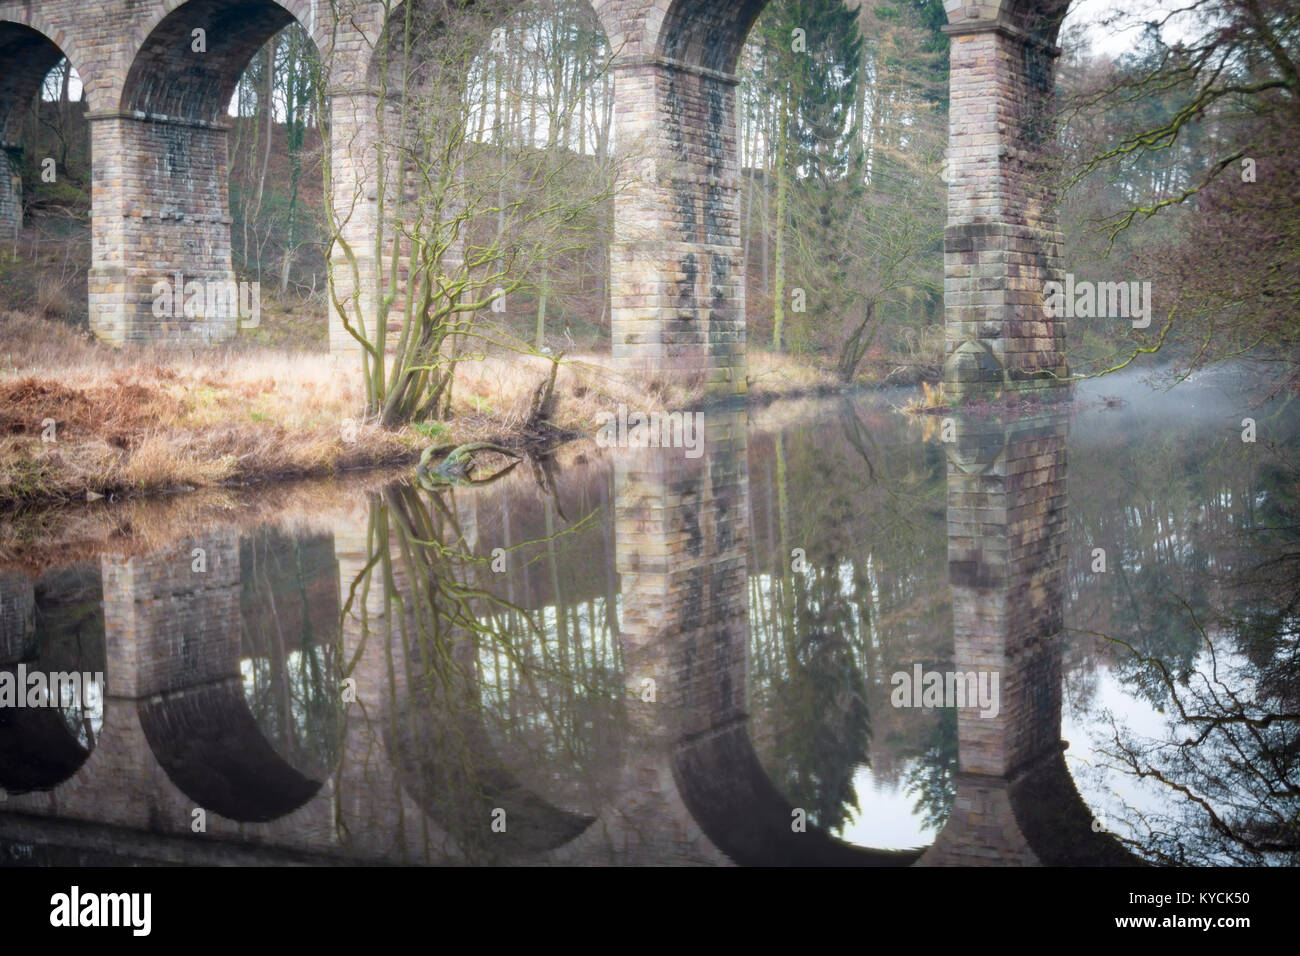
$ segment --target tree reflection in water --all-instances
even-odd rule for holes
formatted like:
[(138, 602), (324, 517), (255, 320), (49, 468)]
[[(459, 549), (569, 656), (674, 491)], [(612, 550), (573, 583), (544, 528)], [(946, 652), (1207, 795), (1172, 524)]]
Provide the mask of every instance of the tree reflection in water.
[(331, 617), (337, 605), (337, 589), (315, 594), (323, 582), (327, 588), (335, 576), (332, 539), (327, 535), (291, 535), (275, 527), (263, 527), (240, 539), (241, 597), (241, 666), (246, 704), (266, 739), (288, 763), (317, 780), (324, 779), (338, 761), (341, 725), (339, 682), (338, 620)]
[[(793, 428), (778, 434), (753, 436), (755, 468), (750, 478), (756, 518), (750, 583), (750, 693), (757, 748), (766, 770), (786, 798), (807, 810), (810, 822), (838, 834), (862, 811), (859, 770), (870, 767), (876, 787), (903, 787), (923, 828), (938, 830), (948, 815), (955, 788), (957, 741), (955, 717), (950, 711), (904, 714), (889, 707), (889, 674), (917, 659), (942, 670), (951, 664), (951, 604), (946, 577), (947, 544), (942, 516), (946, 492), (944, 453), (938, 442), (913, 442), (887, 413), (846, 400), (837, 403), (837, 432)], [(790, 556), (796, 547), (803, 551), (798, 568)]]
[[(383, 735), (407, 791), (448, 837), (440, 850), (466, 862), (487, 862), (537, 852), (569, 842), (591, 822), (620, 764), (619, 740), (624, 690), (616, 631), (605, 607), (584, 616), (564, 607), (555, 577), (554, 604), (533, 608), (500, 595), (508, 574), (493, 573), (494, 558), (515, 569), (525, 560), (546, 562), (553, 572), (562, 559), (565, 540), (596, 525), (596, 511), (543, 538), (512, 545), (496, 555), (476, 556), (460, 524), (456, 496), (476, 493), (449, 488), (428, 490), (409, 483), (390, 486), (370, 499), (367, 566), (350, 584), (342, 613), (346, 626), (359, 628), (361, 640), (353, 660), (359, 660), (368, 640), (378, 640), (386, 650), (390, 676), (381, 713), (366, 716), (384, 721)], [(552, 496), (547, 502), (549, 530), (559, 509)]]
[(1171, 715), (1166, 736), (1151, 740), (1111, 716), (1111, 740), (1100, 749), (1114, 767), (1173, 796), (1153, 808), (1127, 806), (1125, 816), (1137, 835), (1128, 841), (1135, 850), (1157, 862), (1180, 865), (1293, 865), (1300, 861), (1300, 508), (1300, 473), (1294, 463), (1278, 461), (1265, 466), (1260, 475), (1263, 509), (1249, 508), (1233, 530), (1240, 553), (1252, 555), (1239, 571), (1228, 575), (1219, 613), (1206, 609), (1203, 589), (1199, 601), (1179, 595), (1166, 600), (1171, 609), (1164, 628), (1182, 652), (1190, 643), (1196, 653), (1165, 654), (1111, 635), (1101, 635), (1127, 655), (1121, 671), (1125, 685), (1161, 702)]

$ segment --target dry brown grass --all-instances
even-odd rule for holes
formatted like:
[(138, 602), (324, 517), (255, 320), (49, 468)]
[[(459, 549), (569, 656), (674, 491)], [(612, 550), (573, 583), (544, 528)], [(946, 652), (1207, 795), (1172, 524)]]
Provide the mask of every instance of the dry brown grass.
[(755, 350), (747, 357), (749, 390), (751, 397), (766, 400), (771, 398), (820, 394), (841, 389), (842, 385), (831, 371), (813, 364), (804, 359), (783, 354)]
[[(509, 443), (523, 438), (536, 388), (549, 376), (550, 359), (512, 354), (459, 362), (450, 421), (388, 430), (364, 420), (365, 394), (358, 367), (327, 355), (240, 344), (193, 352), (144, 348), (114, 349), (62, 324), (13, 313), (0, 313), (0, 508), (112, 495), (118, 496), (292, 477), (329, 475), (344, 470), (413, 462), (425, 445), (482, 440)], [(620, 403), (646, 412), (697, 407), (705, 395), (700, 384), (668, 386), (652, 374), (620, 376), (611, 369), (608, 355), (564, 355), (557, 379), (550, 425), (567, 433), (595, 434), (598, 413), (614, 411)], [(797, 360), (758, 353), (750, 357), (750, 398), (762, 401), (781, 395), (818, 393), (838, 387), (831, 376)], [(44, 422), (55, 420), (55, 442), (43, 441)]]
[[(72, 502), (56, 507), (24, 510), (0, 520), (0, 569), (18, 569), (33, 574), (81, 560), (97, 561), (104, 552), (125, 556), (151, 554), (198, 528), (246, 533), (256, 528), (276, 527), (290, 534), (326, 532), (363, 526), (370, 496), (394, 481), (412, 479), (408, 467), (374, 469), (344, 475), (267, 484), (251, 496), (236, 488), (216, 487), (200, 488), (189, 494), (142, 497), (121, 501)], [(554, 467), (562, 471), (590, 464), (608, 453), (587, 443), (572, 443), (554, 451)], [(521, 466), (503, 478), (498, 490), (505, 492), (538, 486), (535, 471)]]
[(73, 306), (66, 284), (57, 277), (44, 273), (39, 279), (36, 292), (36, 303), (38, 311), (45, 317), (51, 319), (66, 319), (73, 314)]
[[(424, 439), (412, 430), (383, 430), (361, 422), (365, 394), (360, 381), (327, 356), (249, 347), (219, 348), (192, 354), (149, 349), (113, 349), (58, 324), (11, 313), (0, 315), (0, 352), (6, 357), (0, 377), (0, 504), (65, 500), (97, 494), (118, 495), (297, 476), (323, 475), (346, 469), (411, 460)], [(43, 441), (49, 419), (54, 419), (54, 442)]]

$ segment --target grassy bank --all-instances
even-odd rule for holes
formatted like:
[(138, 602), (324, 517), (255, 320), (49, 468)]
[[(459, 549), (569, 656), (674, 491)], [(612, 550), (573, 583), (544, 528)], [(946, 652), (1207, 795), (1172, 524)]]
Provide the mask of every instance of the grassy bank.
[[(125, 497), (410, 464), (427, 445), (489, 440), (512, 447), (527, 443), (526, 424), (534, 390), (548, 377), (548, 359), (514, 355), (460, 363), (451, 419), (386, 430), (364, 420), (364, 389), (357, 370), (323, 353), (240, 343), (192, 353), (147, 349), (113, 349), (62, 323), (16, 313), (0, 313), (0, 509), (104, 497)], [(703, 395), (619, 378), (605, 354), (567, 355), (556, 382), (556, 402), (548, 423), (560, 434), (593, 435), (597, 414), (623, 404), (646, 411), (693, 407)], [(843, 387), (830, 373), (805, 360), (759, 352), (750, 356), (749, 400), (761, 403), (780, 397), (830, 393)]]

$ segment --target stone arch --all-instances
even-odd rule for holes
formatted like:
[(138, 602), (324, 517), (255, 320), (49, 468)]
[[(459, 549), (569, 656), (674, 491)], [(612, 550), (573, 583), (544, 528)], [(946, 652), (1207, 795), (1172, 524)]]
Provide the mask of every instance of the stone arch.
[[(670, 699), (671, 770), (678, 794), (703, 834), (732, 861), (745, 866), (907, 866), (919, 859), (924, 848), (896, 850), (851, 845), (805, 819), (805, 829), (795, 830), (795, 808), (766, 771), (754, 745), (752, 707), (756, 699), (751, 684), (750, 628), (747, 601), (748, 558), (735, 556), (735, 542), (747, 537), (748, 508), (734, 497), (736, 491), (715, 486), (711, 499), (716, 518), (712, 528), (698, 527), (704, 555), (715, 563), (704, 573), (685, 571), (680, 602), (682, 617), (658, 642), (670, 655), (668, 669), (683, 691)], [(690, 488), (680, 486), (673, 488), (689, 504)]]
[(945, 0), (944, 4), (949, 26), (957, 27), (980, 23), (994, 23), (1013, 29), (1033, 32), (1034, 36), (1045, 42), (1055, 42), (1056, 31), (1064, 17), (1071, 0), (976, 0), (972, 3), (961, 0)]
[[(656, 23), (650, 13), (645, 17), (647, 49), (682, 63), (723, 72), (733, 72), (741, 50), (753, 25), (771, 0), (673, 0)], [(1052, 43), (1071, 0), (945, 0), (944, 6), (950, 27), (960, 29), (979, 24), (991, 24), (1029, 34), (1042, 42)], [(603, 11), (619, 7), (619, 0), (600, 4)]]
[[(155, 11), (143, 21), (132, 49), (132, 61), (121, 92), (120, 106), (122, 110), (203, 124), (218, 124), (239, 79), (251, 58), (275, 33), (296, 21), (323, 53), (322, 37), (312, 0), (189, 0), (181, 4), (159, 2)], [(207, 53), (191, 53), (191, 31), (197, 28), (206, 30)]]
[(732, 860), (742, 865), (771, 866), (908, 866), (920, 858), (925, 849), (889, 850), (852, 846), (809, 824), (805, 833), (792, 829), (794, 808), (772, 783), (754, 751), (746, 719), (696, 738), (679, 742), (673, 753), (673, 776), (685, 804), (705, 835)]
[(1018, 772), (1000, 777), (962, 773), (956, 775), (955, 809), (934, 843), (917, 862), (920, 866), (981, 865), (1108, 866), (1136, 866), (1147, 865), (1112, 834), (1094, 828), (1094, 814), (1079, 793), (1065, 761), (1063, 745)]
[[(91, 113), (97, 187), (94, 223), (94, 261), (89, 279), (91, 328), (101, 338), (114, 344), (157, 344), (166, 347), (192, 347), (231, 339), (240, 323), (238, 309), (228, 296), (215, 296), (201, 317), (186, 316), (173, 284), (195, 282), (230, 292), (235, 279), (231, 257), (226, 107), (247, 62), (275, 33), (296, 21), (305, 27), (316, 43), (324, 25), (317, 22), (312, 0), (189, 0), (184, 4), (157, 3), (139, 26), (117, 102), (110, 108)], [(159, 310), (155, 286), (165, 282), (172, 295)], [(192, 30), (204, 29), (205, 52), (195, 52)]]
[[(414, 5), (417, 9), (425, 0), (396, 0), (388, 11), (386, 16), (378, 26), (365, 66), (367, 82), (375, 82), (377, 55), (384, 45), (391, 43), (395, 30), (404, 24), (405, 12)], [(618, 6), (619, 0), (576, 0), (588, 12), (613, 47), (614, 32), (617, 28), (617, 18), (611, 23), (610, 8)], [(495, 7), (491, 12), (495, 16), (509, 16), (522, 11), (531, 5), (531, 0), (496, 0)]]
[[(485, 597), (453, 610), (443, 604), (458, 600), (437, 582), (454, 580), (494, 594), (501, 584), (483, 582), (472, 568), (419, 546), (417, 539), (443, 540), (448, 530), (437, 515), (459, 511), (455, 495), (432, 508), (415, 486), (394, 485), (371, 497), (371, 524), (394, 531), (387, 552), (350, 530), (352, 553), (340, 563), (347, 589), (361, 595), (344, 621), (345, 641), (362, 634), (390, 636), (364, 655), (352, 671), (367, 703), (367, 716), (402, 794), (426, 816), (430, 831), (446, 839), (432, 850), (461, 862), (522, 860), (567, 844), (591, 827), (596, 800), (571, 793), (553, 733), (561, 725), (580, 735), (582, 712), (555, 711), (563, 697), (552, 692), (565, 677), (553, 678), (545, 666), (535, 666), (530, 651), (520, 650), (509, 675), (484, 663), (483, 650), (501, 638), (519, 649), (529, 645), (522, 628), (504, 627), (486, 635), (466, 619), (469, 614), (479, 620), (503, 608)], [(503, 726), (517, 727), (517, 718), (530, 725), (518, 736), (498, 733)], [(505, 831), (490, 829), (497, 809), (505, 811)], [(528, 595), (515, 607), (528, 614)]]
[[(402, 598), (408, 626), (395, 630), (389, 685), (377, 716), (383, 744), (402, 790), (455, 844), (447, 849), (475, 862), (480, 856), (500, 861), (523, 859), (561, 847), (578, 838), (596, 820), (596, 816), (559, 805), (529, 784), (527, 771), (516, 767), (494, 739), (485, 713), (481, 679), (476, 663), (477, 641), (458, 629), (443, 634), (415, 634), (417, 627), (410, 598)], [(504, 810), (505, 832), (490, 830), (495, 812)]]
[[(366, 31), (371, 39), (350, 63), (355, 81), (330, 100), (336, 125), (333, 149), (333, 204), (340, 231), (351, 250), (350, 255), (335, 246), (335, 285), (341, 307), (346, 310), (355, 295), (360, 301), (359, 315), (363, 317), (377, 314), (378, 289), (387, 285), (391, 258), (376, 264), (373, 252), (376, 235), (382, 228), (386, 249), (393, 240), (393, 225), (379, 216), (380, 185), (398, 180), (395, 150), (384, 141), (395, 137), (400, 111), (393, 89), (405, 79), (399, 75), (400, 51), (408, 11), (421, 14), (425, 0), (397, 0), (384, 18), (379, 13)], [(531, 0), (494, 0), (493, 4), (466, 5), (459, 13), (476, 17), (485, 10), (489, 23), (499, 23), (531, 7)], [(355, 355), (358, 346), (332, 307), (330, 314), (330, 343), (333, 354)], [(398, 295), (389, 310), (389, 332), (393, 333), (406, 304), (407, 242), (398, 265)], [(439, 3), (428, 3), (429, 22), (420, 23), (418, 43), (433, 45), (446, 26)], [(575, 0), (609, 44), (613, 44), (610, 26), (597, 0)], [(461, 236), (447, 254), (459, 259), (465, 239)], [(388, 100), (380, 102), (387, 69)], [(380, 169), (379, 152), (385, 153), (386, 168)], [(414, 198), (410, 191), (400, 199), (406, 204)], [(355, 279), (351, 266), (353, 261), (359, 266)], [(392, 197), (384, 197), (390, 211)], [(479, 49), (480, 59), (488, 50)], [(420, 57), (411, 58), (419, 67)]]
[(1038, 861), (1047, 866), (1135, 866), (1146, 864), (1111, 834), (1094, 829), (1094, 815), (1079, 792), (1065, 761), (1063, 749), (1027, 772), (1009, 786), (1009, 801), (1019, 828)]
[(0, 61), (7, 67), (0, 79), (0, 233), (16, 233), (23, 225), (21, 189), (15, 180), (21, 167), (24, 147), (21, 141), (21, 128), (28, 106), (36, 96), (49, 71), (65, 56), (83, 80), (83, 97), (88, 98), (91, 79), (83, 70), (85, 60), (72, 38), (50, 26), (38, 10), (25, 6), (15, 18), (0, 15)]
[[(612, 268), (618, 279), (613, 305), (614, 357), (627, 374), (664, 374), (704, 383), (715, 395), (745, 392), (745, 277), (738, 267), (741, 246), (738, 221), (739, 173), (735, 111), (735, 69), (743, 44), (767, 0), (673, 0), (661, 6), (630, 0), (608, 0), (597, 7), (611, 37), (626, 43), (616, 67), (620, 148), (644, 142), (648, 158), (618, 207)], [(947, 381), (954, 393), (1009, 386), (1024, 387), (1066, 375), (1063, 322), (1041, 320), (1042, 286), (1060, 273), (1060, 245), (1049, 188), (1036, 182), (1036, 148), (1044, 139), (1038, 106), (1050, 97), (1056, 35), (1069, 0), (945, 0), (952, 51), (948, 230), (945, 247), (946, 288)]]
[[(441, 705), (409, 699), (398, 702), (400, 708), (382, 722), (384, 742), (401, 786), (423, 812), (455, 841), (459, 852), (472, 855), (482, 852), (501, 860), (525, 858), (559, 848), (578, 838), (598, 818), (558, 806), (533, 790), (508, 767), (493, 745), (484, 724), (469, 711), (455, 711), (455, 703)], [(451, 737), (460, 752), (453, 754), (440, 747), (430, 748), (430, 742)], [(493, 833), (490, 829), (496, 811), (504, 811), (505, 832)]]
[(754, 23), (767, 5), (767, 0), (674, 0), (664, 17), (654, 48), (656, 53), (678, 63), (726, 74), (734, 73), (743, 47)]
[(93, 77), (85, 71), (85, 60), (76, 44), (75, 38), (53, 28), (45, 22), (39, 11), (28, 7), (16, 19), (0, 14), (0, 57), (6, 65), (6, 72), (0, 80), (0, 141), (9, 143), (15, 135), (15, 123), (26, 104), (34, 97), (49, 71), (65, 56), (82, 79), (83, 85), (89, 92)]
[[(0, 709), (0, 788), (15, 794), (51, 790), (72, 777), (90, 757), (92, 750), (84, 746), (73, 736), (58, 710), (47, 708)], [(109, 709), (105, 706), (105, 719)], [(11, 673), (14, 668), (4, 668)]]
[[(176, 787), (199, 807), (240, 822), (267, 822), (302, 808), (320, 789), (335, 767), (320, 765), (330, 760), (300, 753), (281, 754), (267, 737), (246, 700), (241, 664), (245, 651), (242, 625), (244, 576), (252, 572), (241, 565), (238, 534), (219, 530), (144, 556), (103, 555), (104, 605), (112, 693), (121, 706), (134, 706), (152, 757)], [(205, 553), (206, 570), (196, 574), (191, 563), (195, 546)]]
[(624, 451), (615, 461), (616, 567), (620, 577), (620, 629), (633, 745), (625, 777), (632, 786), (678, 798), (689, 821), (675, 819), (676, 799), (663, 802), (668, 818), (656, 817), (657, 803), (647, 796), (624, 809), (636, 833), (639, 812), (650, 813), (641, 829), (657, 831), (655, 837), (698, 829), (707, 842), (736, 864), (774, 866), (799, 865), (896, 866), (914, 862), (921, 850), (895, 851), (851, 846), (811, 823), (796, 831), (794, 809), (762, 765), (751, 735), (755, 696), (751, 685), (750, 558), (751, 496), (746, 412), (742, 404), (725, 411), (716, 409), (706, 417), (702, 456), (692, 460), (669, 448)]

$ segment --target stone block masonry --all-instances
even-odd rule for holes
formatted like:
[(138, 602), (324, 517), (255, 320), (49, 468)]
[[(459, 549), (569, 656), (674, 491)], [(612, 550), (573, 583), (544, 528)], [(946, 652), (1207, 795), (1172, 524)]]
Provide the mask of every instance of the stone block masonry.
[(157, 310), (156, 284), (165, 281), (176, 295), (182, 293), (187, 283), (234, 282), (228, 203), (227, 127), (160, 119), (142, 119), (120, 113), (89, 113), (92, 129), (94, 183), (92, 197), (98, 228), (93, 236), (92, 267), (89, 277), (89, 299), (92, 327), (99, 337), (114, 344), (200, 347), (233, 338), (238, 317), (230, 314), (186, 318), (178, 301), (169, 309)]
[(21, 179), (19, 174), (22, 164), (22, 147), (18, 145), (11, 145), (0, 142), (0, 237), (9, 238), (17, 235), (23, 223)]
[[(377, 93), (373, 57), (386, 24), (381, 0), (253, 0), (235, 5), (219, 0), (0, 0), (0, 54), (7, 80), (0, 92), (0, 234), (21, 225), (20, 197), (7, 170), (21, 153), (15, 133), (47, 70), (66, 54), (83, 80), (92, 126), (92, 264), (88, 294), (92, 329), (105, 341), (191, 348), (226, 340), (236, 333), (234, 317), (200, 320), (154, 314), (152, 285), (182, 272), (188, 280), (231, 280), (230, 227), (225, 107), (248, 58), (292, 19), (308, 29), (325, 62), (331, 101), (330, 194), (359, 271), (341, 270), (336, 291), (347, 308), (371, 314), (383, 271), (377, 264)], [(745, 282), (739, 219), (735, 65), (749, 28), (765, 4), (759, 0), (593, 0), (593, 7), (614, 51), (616, 142), (632, 169), (616, 201), (611, 267), (613, 356), (627, 374), (702, 383), (715, 395), (742, 393), (746, 388)], [(947, 0), (952, 41), (948, 224), (945, 247), (947, 349), (946, 382), (955, 394), (1000, 387), (1038, 387), (1066, 374), (1063, 319), (1044, 320), (1040, 308), (1044, 282), (1060, 278), (1060, 241), (1052, 211), (1053, 194), (1040, 175), (1041, 107), (1051, 94), (1055, 36), (1067, 1), (989, 0), (978, 4)], [(334, 353), (359, 355), (359, 348), (331, 308), (330, 341)], [(188, 38), (195, 27), (208, 30), (208, 53), (192, 53)]]
[(739, 200), (735, 129), (735, 77), (684, 69), (676, 65), (642, 61), (616, 69), (616, 141), (638, 154), (640, 175), (621, 191), (616, 202), (616, 232), (611, 257), (613, 356), (626, 370), (680, 380), (701, 379), (711, 393), (736, 394), (745, 392), (744, 282), (738, 211)]
[[(240, 678), (239, 584), (240, 578), (238, 538), (231, 533), (184, 540), (147, 558), (106, 556), (102, 560), (106, 646), (108, 655), (108, 694), (117, 698), (142, 698)], [(195, 570), (196, 551), (201, 551), (204, 570)]]
[(956, 397), (1003, 387), (1048, 387), (1066, 376), (1064, 321), (1043, 321), (1042, 296), (1045, 282), (1061, 277), (1061, 243), (1041, 149), (1045, 145), (1042, 119), (1050, 97), (1055, 49), (1051, 44), (1065, 7), (1049, 11), (1048, 4), (1032, 18), (1027, 11), (1002, 10), (992, 18), (955, 19), (956, 9), (949, 7), (951, 46), (948, 222), (945, 235), (946, 388)]

